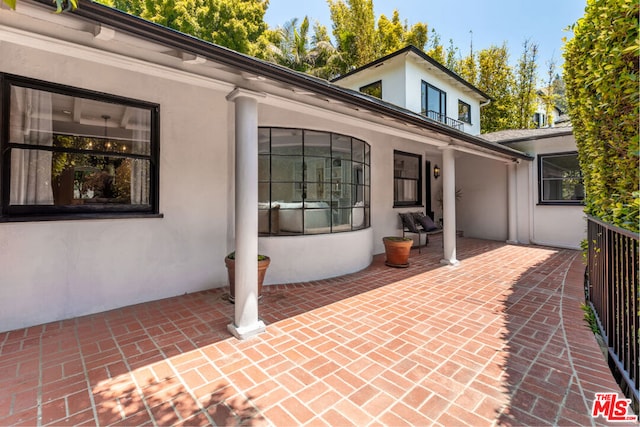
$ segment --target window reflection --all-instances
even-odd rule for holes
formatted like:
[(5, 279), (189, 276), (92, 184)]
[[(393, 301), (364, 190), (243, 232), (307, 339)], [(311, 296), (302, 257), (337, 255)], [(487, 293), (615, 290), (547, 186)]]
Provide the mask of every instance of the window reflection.
[(7, 180), (9, 199), (7, 212), (20, 214), (82, 212), (152, 211), (152, 114), (157, 111), (150, 107), (135, 106), (138, 102), (127, 100), (120, 103), (113, 99), (101, 100), (82, 97), (82, 91), (69, 88), (65, 93), (60, 93), (60, 86), (48, 91), (46, 83), (39, 89), (24, 87), (17, 83), (11, 83), (9, 94), (9, 139), (5, 144), (10, 161)]
[[(276, 128), (259, 128), (260, 157), (259, 166), (259, 233), (265, 235), (317, 234), (349, 231), (369, 226), (369, 212), (370, 188), (368, 176), (369, 170), (369, 145), (363, 141), (347, 136), (325, 132)], [(265, 147), (270, 147), (270, 152), (265, 151)]]

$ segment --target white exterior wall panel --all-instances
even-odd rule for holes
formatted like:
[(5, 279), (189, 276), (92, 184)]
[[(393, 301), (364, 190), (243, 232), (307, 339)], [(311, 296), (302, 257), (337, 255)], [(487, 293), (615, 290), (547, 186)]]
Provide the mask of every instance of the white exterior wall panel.
[(160, 104), (160, 211), (165, 218), (114, 219), (4, 223), (0, 224), (0, 272), (0, 302), (0, 331), (57, 320), (224, 285), (227, 280), (223, 260), (227, 247), (229, 193), (226, 185), (229, 166), (229, 107), (224, 93), (162, 79), (37, 50), (0, 43), (0, 57), (13, 59), (0, 62), (0, 71)]
[(469, 237), (493, 240), (506, 241), (508, 236), (508, 176), (506, 163), (481, 157), (458, 153), (456, 160), (456, 188), (461, 190), (462, 194), (456, 205), (457, 229), (462, 231), (465, 237)]
[(586, 219), (583, 205), (544, 205), (539, 203), (538, 167), (539, 155), (577, 151), (575, 140), (572, 135), (533, 140), (514, 143), (509, 146), (520, 150), (536, 157), (533, 162), (527, 162), (528, 168), (519, 174), (519, 179), (528, 179), (523, 175), (527, 174), (530, 183), (527, 200), (519, 196), (518, 205), (519, 212), (527, 212), (526, 217), (529, 222), (525, 225), (519, 226), (519, 232), (528, 237), (529, 241), (535, 244), (580, 249), (580, 242), (586, 238)]

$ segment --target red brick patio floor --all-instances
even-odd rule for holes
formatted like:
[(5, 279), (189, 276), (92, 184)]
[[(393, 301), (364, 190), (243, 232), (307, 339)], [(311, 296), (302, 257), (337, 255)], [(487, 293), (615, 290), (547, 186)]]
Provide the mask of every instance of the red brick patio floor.
[(216, 289), (0, 334), (0, 425), (260, 425), (293, 426), (562, 425), (604, 425), (604, 418), (590, 418), (594, 392), (619, 392), (596, 341), (583, 319), (583, 266), (580, 252), (462, 238), (458, 239), (459, 267), (440, 265), (441, 244), (437, 237), (420, 255), (413, 249), (409, 269), (386, 268), (383, 256), (377, 256), (370, 267), (358, 273), (328, 280), (266, 287), (259, 314), (267, 325), (267, 332), (244, 342), (231, 337), (226, 328), (233, 315), (233, 306), (225, 299), (226, 289)]

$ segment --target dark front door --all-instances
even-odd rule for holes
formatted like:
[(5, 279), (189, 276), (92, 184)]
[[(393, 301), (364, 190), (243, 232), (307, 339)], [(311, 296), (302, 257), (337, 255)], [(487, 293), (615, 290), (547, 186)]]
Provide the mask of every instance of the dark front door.
[(425, 163), (424, 177), (425, 187), (425, 197), (424, 201), (425, 207), (425, 215), (429, 216), (434, 221), (434, 213), (432, 210), (431, 198), (432, 194), (431, 183), (432, 178), (431, 167), (431, 163), (428, 159)]

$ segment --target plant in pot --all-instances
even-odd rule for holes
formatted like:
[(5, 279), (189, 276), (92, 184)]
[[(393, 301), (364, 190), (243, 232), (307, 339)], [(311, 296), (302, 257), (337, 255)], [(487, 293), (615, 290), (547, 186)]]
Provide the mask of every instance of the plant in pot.
[[(228, 254), (225, 258), (225, 264), (227, 268), (230, 288), (229, 301), (233, 303), (235, 302), (235, 251)], [(270, 263), (270, 259), (268, 256), (258, 254), (258, 299), (262, 298), (262, 291), (264, 278), (268, 267)]]
[(390, 237), (383, 237), (383, 241), (385, 248), (386, 259), (385, 264), (388, 266), (400, 268), (405, 268), (409, 266), (409, 262), (408, 261), (411, 248), (413, 244), (413, 239), (406, 237), (388, 236)]

